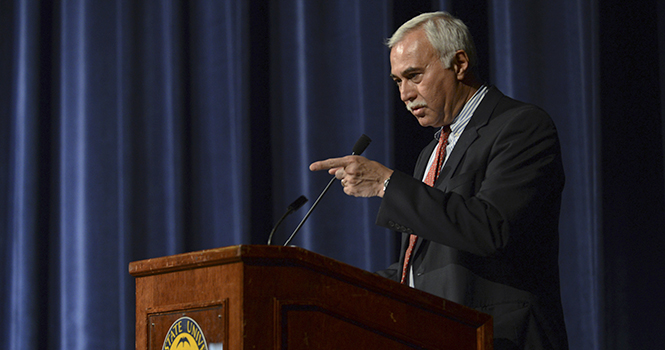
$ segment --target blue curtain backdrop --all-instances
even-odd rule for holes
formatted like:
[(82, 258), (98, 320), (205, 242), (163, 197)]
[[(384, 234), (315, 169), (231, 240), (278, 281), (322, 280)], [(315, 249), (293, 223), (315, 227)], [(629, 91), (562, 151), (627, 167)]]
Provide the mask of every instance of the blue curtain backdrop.
[[(230, 245), (265, 243), (271, 227), (295, 198), (304, 193), (311, 202), (284, 222), (274, 241), (284, 241), (331, 177), (326, 173), (310, 173), (306, 166), (315, 160), (348, 154), (362, 132), (374, 139), (365, 156), (410, 173), (420, 148), (430, 140), (433, 130), (421, 129), (404, 108), (389, 77), (388, 50), (382, 43), (402, 22), (421, 12), (446, 9), (467, 22), (477, 42), (483, 78), (510, 96), (542, 106), (554, 118), (561, 135), (567, 181), (563, 201), (560, 256), (563, 298), (571, 349), (658, 349), (665, 340), (661, 328), (665, 303), (661, 302), (665, 240), (665, 171), (662, 108), (665, 36), (664, 5), (654, 0), (627, 3), (616, 0), (488, 0), (402, 0), (130, 1), (74, 1), (3, 0), (0, 4), (0, 290), (3, 344), (10, 349), (134, 349), (134, 282), (127, 269), (130, 261)], [(373, 225), (380, 200), (350, 198), (334, 185), (293, 243), (372, 272), (396, 260), (398, 235)]]

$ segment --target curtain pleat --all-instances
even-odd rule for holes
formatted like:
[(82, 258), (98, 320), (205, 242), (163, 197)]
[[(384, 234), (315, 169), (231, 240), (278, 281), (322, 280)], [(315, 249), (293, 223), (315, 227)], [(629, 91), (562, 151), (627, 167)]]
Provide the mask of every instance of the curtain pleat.
[(40, 228), (39, 191), (39, 128), (39, 67), (37, 39), (39, 35), (39, 24), (28, 19), (39, 16), (39, 9), (33, 8), (28, 3), (18, 4), (13, 8), (14, 39), (9, 46), (11, 69), (5, 77), (11, 77), (10, 90), (2, 91), (11, 97), (4, 100), (3, 113), (8, 112), (8, 117), (3, 117), (3, 160), (2, 189), (4, 208), (1, 218), (3, 226), (2, 240), (3, 248), (3, 285), (2, 300), (5, 318), (7, 322), (5, 342), (12, 348), (35, 347), (34, 340), (44, 322), (35, 322), (24, 316), (45, 310), (32, 301), (42, 296), (40, 292), (45, 286), (45, 281), (39, 277), (39, 272), (44, 265), (39, 257), (39, 252), (42, 247), (37, 232)]

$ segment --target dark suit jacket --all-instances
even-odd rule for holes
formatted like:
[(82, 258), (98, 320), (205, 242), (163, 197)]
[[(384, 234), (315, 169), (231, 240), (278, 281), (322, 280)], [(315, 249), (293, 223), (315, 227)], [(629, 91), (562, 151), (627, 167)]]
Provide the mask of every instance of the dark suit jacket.
[(403, 232), (400, 261), (378, 274), (399, 281), (409, 233), (420, 236), (412, 257), (415, 288), (493, 315), (495, 348), (567, 349), (567, 341), (560, 299), (558, 259), (558, 224), (564, 177), (557, 131), (549, 116), (541, 109), (506, 97), (497, 89), (492, 87), (476, 110), (447, 161), (434, 187), (430, 187), (421, 182), (430, 155), (436, 144), (434, 140), (420, 154), (413, 177), (397, 171), (393, 174), (382, 201), (376, 224)]

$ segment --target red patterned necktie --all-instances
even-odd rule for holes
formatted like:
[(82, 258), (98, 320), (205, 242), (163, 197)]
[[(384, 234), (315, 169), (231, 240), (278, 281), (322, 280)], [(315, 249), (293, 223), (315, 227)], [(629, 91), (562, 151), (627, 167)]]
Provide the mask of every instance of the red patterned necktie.
[[(446, 156), (446, 148), (448, 139), (450, 132), (450, 128), (448, 124), (443, 129), (439, 139), (438, 150), (435, 159), (430, 168), (424, 182), (426, 184), (433, 187), (435, 182), (439, 175)], [(409, 240), (409, 245), (406, 251), (404, 261), (401, 282), (403, 285), (406, 281), (406, 274), (414, 247), (417, 240), (417, 236), (411, 233)]]

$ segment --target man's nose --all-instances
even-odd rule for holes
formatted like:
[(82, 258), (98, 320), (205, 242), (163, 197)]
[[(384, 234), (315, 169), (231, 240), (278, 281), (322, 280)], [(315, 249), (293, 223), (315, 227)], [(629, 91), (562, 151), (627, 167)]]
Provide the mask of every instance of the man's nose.
[(417, 94), (415, 88), (412, 83), (408, 82), (410, 81), (404, 81), (400, 86), (400, 97), (403, 102), (406, 102), (411, 101), (415, 99)]

